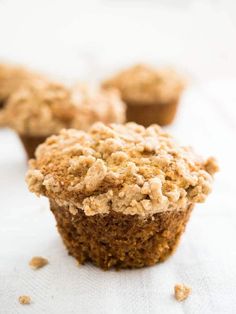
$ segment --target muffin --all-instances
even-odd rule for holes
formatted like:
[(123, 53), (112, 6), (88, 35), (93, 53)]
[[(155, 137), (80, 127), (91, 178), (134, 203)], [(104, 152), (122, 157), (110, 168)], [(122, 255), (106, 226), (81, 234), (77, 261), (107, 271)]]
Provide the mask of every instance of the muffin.
[(24, 86), (11, 95), (5, 108), (5, 116), (6, 124), (17, 132), (25, 148), (29, 158), (33, 158), (36, 147), (41, 143), (49, 136), (57, 133), (63, 128), (73, 128), (87, 130), (90, 125), (96, 121), (101, 121), (105, 123), (114, 122), (122, 123), (125, 119), (125, 105), (121, 100), (118, 92), (113, 90), (109, 91), (93, 90), (84, 87), (77, 87), (72, 90), (66, 87), (61, 84), (44, 80), (43, 80)]
[(15, 92), (18, 88), (27, 84), (33, 80), (40, 80), (41, 76), (40, 75), (30, 71), (27, 69), (23, 67), (6, 64), (0, 64), (0, 125), (4, 125), (4, 108), (8, 99), (9, 99), (10, 95)]
[(48, 197), (51, 209), (56, 218), (58, 230), (70, 255), (72, 255), (82, 264), (89, 261), (104, 269), (114, 268), (133, 268), (153, 265), (166, 259), (175, 249), (184, 230), (195, 203), (204, 202), (211, 189), (213, 175), (218, 168), (214, 158), (204, 160), (197, 155), (189, 148), (180, 146), (166, 133), (159, 126), (155, 125), (145, 128), (134, 123), (105, 125), (101, 123), (96, 123), (86, 132), (72, 129), (62, 130), (59, 135), (50, 137), (36, 149), (36, 158), (31, 160), (26, 179), (30, 192)]
[(116, 88), (120, 90), (122, 98), (127, 105), (127, 121), (133, 121), (146, 126), (157, 123), (162, 126), (170, 124), (174, 120), (181, 95), (185, 85), (182, 77), (173, 70), (169, 69), (156, 69), (146, 65), (136, 65), (119, 73), (112, 78), (106, 81), (101, 85), (105, 88)]

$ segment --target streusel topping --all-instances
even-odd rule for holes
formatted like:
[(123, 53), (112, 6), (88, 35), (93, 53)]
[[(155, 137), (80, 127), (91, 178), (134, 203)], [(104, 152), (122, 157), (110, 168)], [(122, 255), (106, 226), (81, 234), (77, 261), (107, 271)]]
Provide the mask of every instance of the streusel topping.
[(72, 90), (59, 83), (43, 80), (36, 83), (25, 86), (17, 90), (10, 98), (7, 104), (5, 111), (6, 118), (8, 125), (14, 129), (19, 133), (34, 136), (46, 136), (57, 133), (63, 128), (76, 128), (86, 130), (90, 125), (96, 121), (103, 121), (104, 123), (113, 122), (124, 122), (125, 116), (125, 105), (120, 98), (116, 91), (100, 91), (92, 92), (87, 88), (77, 88)]
[(192, 290), (191, 288), (183, 284), (176, 284), (174, 287), (174, 293), (176, 300), (180, 302), (183, 301), (188, 298)]
[(101, 121), (106, 124), (114, 122), (117, 123), (123, 123), (125, 120), (125, 116), (126, 106), (121, 99), (119, 91), (115, 89), (111, 89), (106, 91), (92, 86), (88, 87), (88, 85), (82, 84), (77, 84), (72, 90), (72, 98), (74, 103), (78, 104), (80, 114), (78, 115), (71, 125), (71, 128), (76, 128), (86, 130), (96, 121)]
[(0, 100), (5, 100), (16, 90), (21, 86), (26, 84), (29, 81), (33, 79), (39, 79), (41, 75), (34, 73), (23, 67), (6, 64), (0, 64)]
[(185, 84), (183, 79), (172, 69), (160, 69), (158, 70), (152, 67), (147, 65), (139, 64), (125, 70), (117, 74), (117, 75), (103, 83), (103, 88), (108, 88), (112, 87), (120, 90), (122, 97), (124, 101), (130, 104), (138, 105), (153, 104), (165, 104), (174, 101), (178, 100), (179, 96), (183, 89)]
[(0, 64), (0, 126), (8, 124), (5, 115), (5, 107), (6, 103), (9, 98), (15, 91), (23, 86), (30, 84), (34, 81), (38, 81), (42, 79), (42, 77), (40, 74), (32, 72), (29, 70), (23, 67), (6, 64)]
[[(44, 195), (55, 200), (60, 205), (67, 205), (71, 213), (76, 213), (77, 208), (83, 209), (86, 215), (105, 214), (112, 210), (126, 214), (145, 216), (160, 212), (174, 210), (185, 210), (191, 203), (204, 202), (211, 189), (213, 174), (217, 170), (215, 160), (211, 158), (205, 161), (192, 152), (191, 148), (179, 146), (174, 140), (157, 125), (153, 125), (145, 129), (143, 126), (130, 122), (125, 125), (113, 124), (106, 126), (101, 123), (95, 123), (88, 132), (73, 130), (62, 130), (58, 136), (52, 136), (43, 144), (39, 146), (36, 152), (36, 159), (30, 161), (30, 168), (27, 175), (27, 182), (30, 190), (38, 195)], [(215, 163), (212, 168), (209, 163)]]

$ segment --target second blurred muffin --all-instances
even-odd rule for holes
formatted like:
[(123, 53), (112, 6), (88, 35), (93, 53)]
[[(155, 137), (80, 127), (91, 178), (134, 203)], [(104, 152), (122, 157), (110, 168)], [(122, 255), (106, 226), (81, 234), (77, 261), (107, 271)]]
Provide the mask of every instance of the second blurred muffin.
[(138, 64), (119, 73), (112, 78), (107, 80), (102, 84), (104, 88), (116, 88), (120, 90), (122, 98), (127, 104), (127, 121), (134, 121), (145, 126), (157, 123), (160, 125), (167, 125), (171, 123), (175, 117), (180, 97), (185, 85), (183, 78), (173, 70), (169, 69), (156, 69), (148, 65)]
[(29, 158), (33, 158), (36, 147), (41, 143), (49, 136), (58, 132), (64, 128), (74, 128), (83, 130), (87, 130), (91, 124), (97, 121), (101, 121), (105, 123), (116, 122), (123, 123), (125, 120), (125, 105), (121, 100), (118, 93), (114, 90), (106, 91), (96, 90), (92, 90), (85, 86), (80, 85), (72, 90), (61, 84), (43, 80), (36, 83), (27, 85), (17, 90), (9, 99), (5, 108), (5, 117), (7, 125), (17, 132), (25, 148)]
[(0, 125), (4, 125), (5, 124), (4, 113), (4, 108), (9, 98), (17, 89), (30, 83), (37, 80), (37, 81), (42, 79), (42, 76), (39, 74), (29, 70), (27, 68), (15, 65), (3, 63), (1, 63), (0, 66)]

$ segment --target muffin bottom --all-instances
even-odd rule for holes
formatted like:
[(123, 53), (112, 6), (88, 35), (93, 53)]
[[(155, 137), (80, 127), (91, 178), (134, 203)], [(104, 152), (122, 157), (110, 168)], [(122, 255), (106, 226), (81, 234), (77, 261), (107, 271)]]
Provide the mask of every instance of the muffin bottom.
[(3, 107), (5, 106), (5, 101), (4, 100), (0, 100), (0, 110), (4, 108)]
[(187, 222), (193, 207), (191, 204), (185, 211), (173, 211), (158, 213), (144, 220), (136, 215), (126, 215), (119, 213), (113, 211), (106, 215), (102, 215), (86, 216), (83, 210), (77, 208), (77, 213), (70, 213), (67, 206), (60, 207), (55, 201), (50, 200), (50, 206), (57, 222), (57, 228), (70, 255), (74, 256), (81, 265), (88, 261), (106, 270), (112, 267), (118, 268), (136, 268), (153, 265), (166, 259), (169, 255), (173, 253), (185, 228)]
[(38, 146), (39, 145), (45, 141), (47, 137), (46, 136), (36, 137), (25, 135), (19, 135), (19, 136), (27, 154), (29, 160), (30, 159), (35, 157), (35, 151)]
[(0, 103), (0, 128), (3, 127), (7, 126), (6, 125), (5, 116), (4, 109), (3, 105), (2, 108)]
[(175, 117), (177, 110), (179, 101), (175, 99), (175, 101), (165, 104), (137, 104), (127, 104), (127, 121), (133, 121), (146, 127), (147, 127), (152, 124), (156, 124), (156, 123), (162, 126), (164, 126), (172, 123)]

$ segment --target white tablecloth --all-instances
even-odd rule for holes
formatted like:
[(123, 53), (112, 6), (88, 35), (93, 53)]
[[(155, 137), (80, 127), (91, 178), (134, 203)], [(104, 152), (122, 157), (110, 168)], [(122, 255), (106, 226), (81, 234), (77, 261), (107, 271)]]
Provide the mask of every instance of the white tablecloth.
[[(55, 227), (55, 221), (48, 208), (47, 199), (37, 198), (28, 192), (24, 179), (27, 167), (24, 153), (18, 140), (14, 133), (7, 130), (0, 130), (0, 310), (0, 314), (35, 313), (55, 313), (59, 314), (76, 313), (82, 314), (87, 313), (115, 314), (194, 313), (204, 314), (213, 313), (236, 313), (236, 235), (235, 172), (236, 82), (230, 81), (205, 83), (191, 88), (187, 91), (182, 101), (178, 117), (175, 124), (168, 129), (185, 144), (191, 144), (200, 153), (206, 156), (213, 155), (219, 159), (221, 171), (216, 177), (212, 195), (208, 198), (205, 204), (196, 206), (176, 254), (164, 263), (153, 267), (138, 270), (114, 271), (105, 272), (90, 265), (78, 267), (75, 260), (68, 256)], [(184, 283), (192, 287), (192, 294), (185, 302), (179, 303), (173, 298), (173, 288), (176, 283)], [(41, 270), (33, 271), (28, 266), (29, 259), (36, 255), (47, 257), (50, 264)], [(30, 295), (33, 303), (28, 306), (23, 306), (18, 303), (18, 297), (23, 294)]]

